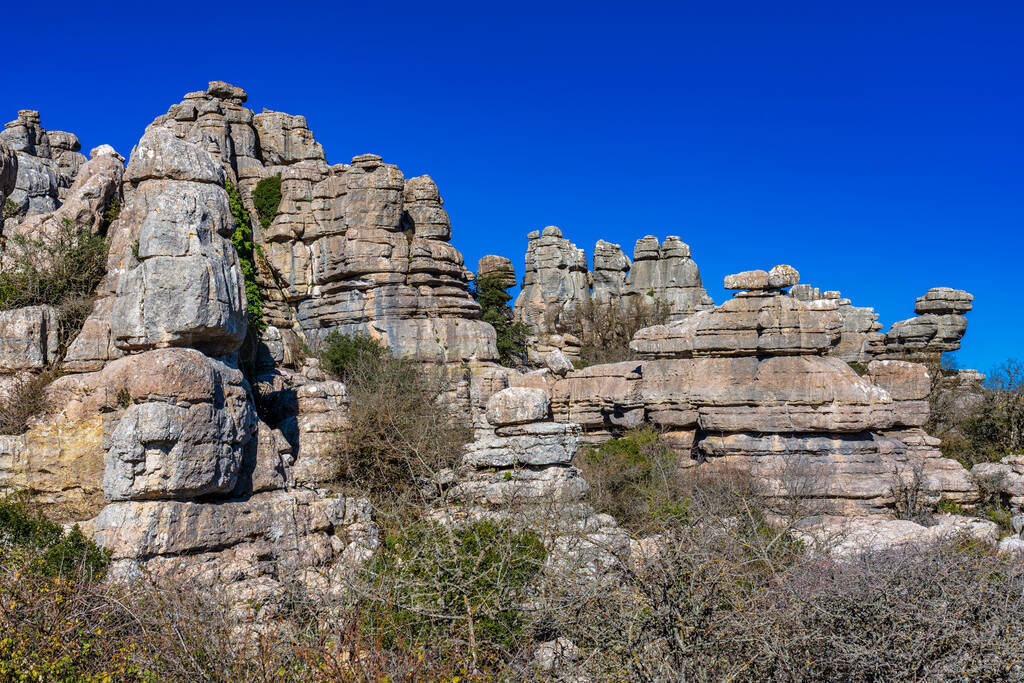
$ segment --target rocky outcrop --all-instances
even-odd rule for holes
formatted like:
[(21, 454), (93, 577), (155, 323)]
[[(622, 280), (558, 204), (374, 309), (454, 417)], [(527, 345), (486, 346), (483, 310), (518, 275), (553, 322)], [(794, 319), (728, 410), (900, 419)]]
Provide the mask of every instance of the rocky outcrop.
[(236, 352), (245, 336), (247, 312), (243, 277), (238, 257), (229, 239), (234, 229), (221, 169), (201, 149), (160, 128), (149, 129), (134, 151), (126, 172), (126, 180), (133, 185), (120, 219), (130, 227), (128, 252), (122, 256), (125, 265), (118, 283), (111, 316), (111, 332), (116, 346), (128, 352), (171, 346), (195, 347), (213, 356)]
[(647, 328), (636, 334), (632, 346), (643, 360), (589, 367), (554, 383), (551, 403), (556, 420), (581, 424), (585, 441), (600, 441), (626, 428), (647, 422), (657, 427), (690, 464), (752, 472), (775, 495), (813, 500), (824, 511), (861, 514), (890, 511), (895, 503), (893, 494), (907, 477), (919, 474), (933, 503), (941, 496), (970, 503), (978, 492), (960, 464), (941, 457), (937, 441), (923, 433), (930, 379), (923, 365), (893, 361), (873, 362), (863, 378), (830, 352), (840, 342), (842, 322), (834, 299), (806, 301), (785, 294), (783, 287), (797, 283), (799, 275), (791, 267), (767, 271), (751, 271), (726, 278), (727, 288), (745, 288), (724, 304), (675, 323)]
[(580, 425), (562, 421), (552, 421), (547, 390), (529, 387), (510, 387), (494, 393), (487, 402), (485, 424), (476, 430), (475, 439), (468, 446), (444, 498), (444, 506), (434, 515), (445, 521), (457, 524), (466, 519), (501, 518), (529, 528), (539, 534), (549, 549), (548, 566), (557, 572), (592, 577), (602, 575), (629, 554), (629, 537), (610, 516), (596, 513), (584, 500), (588, 486), (571, 462), (580, 445)]
[(478, 261), (476, 277), (477, 281), (487, 278), (494, 278), (505, 288), (511, 287), (517, 284), (514, 267), (510, 259), (496, 255), (486, 255)]
[(17, 156), (0, 136), (0, 204), (5, 203), (8, 196), (15, 191), (18, 165)]
[[(13, 224), (28, 216), (49, 213), (58, 208), (67, 194), (86, 159), (79, 151), (81, 146), (76, 135), (60, 131), (47, 131), (42, 127), (38, 110), (20, 110), (17, 119), (7, 123), (0, 133), (0, 141), (17, 156), (17, 165), (13, 166), (15, 177), (13, 186), (8, 185), (9, 179), (4, 177), (10, 170), (0, 170), (0, 188), (7, 187), (5, 192), (17, 208), (16, 215), (7, 219)], [(0, 163), (0, 169), (10, 169), (13, 165), (5, 161)]]
[(552, 350), (561, 350), (572, 358), (578, 357), (579, 340), (571, 333), (585, 331), (593, 307), (614, 307), (625, 311), (664, 307), (666, 320), (679, 320), (713, 304), (703, 287), (697, 266), (690, 257), (690, 248), (677, 237), (669, 236), (660, 246), (656, 237), (648, 236), (637, 241), (632, 263), (618, 245), (601, 240), (595, 245), (593, 271), (588, 271), (585, 252), (563, 237), (556, 225), (529, 233), (523, 287), (515, 303), (515, 317), (531, 327), (530, 358), (537, 364)]
[(394, 166), (371, 154), (355, 156), (350, 164), (328, 164), (304, 117), (269, 111), (257, 114), (242, 106), (247, 96), (242, 89), (215, 80), (206, 91), (190, 94), (151, 124), (207, 151), (239, 188), (250, 213), (256, 214), (250, 195), (259, 180), (279, 174), (282, 180), (282, 201), (266, 231), (255, 225), (265, 260), (259, 264), (267, 322), (282, 331), (294, 330), (313, 348), (332, 330), (344, 333), (365, 332), (383, 341), (401, 355), (433, 362), (497, 359), (493, 328), (479, 320), (480, 310), (467, 291), (470, 275), (459, 252), (449, 244), (451, 225), (436, 185), (428, 175), (408, 179)]
[(966, 291), (941, 287), (931, 289), (924, 295), (918, 298), (915, 307), (916, 317), (894, 323), (885, 336), (885, 358), (904, 358), (912, 360), (937, 360), (943, 353), (960, 349), (961, 340), (966, 331), (967, 321), (963, 314), (971, 310), (973, 296)]
[(875, 359), (899, 359), (920, 362), (937, 362), (943, 353), (957, 350), (966, 331), (967, 321), (963, 314), (971, 310), (973, 296), (965, 291), (943, 287), (933, 288), (917, 300), (915, 307), (916, 317), (894, 323), (888, 332), (882, 334), (877, 315), (872, 308), (853, 306), (850, 300), (842, 297), (839, 291), (821, 291), (808, 285), (798, 285), (789, 292), (791, 296), (805, 302), (834, 301), (842, 321), (841, 341), (829, 353), (846, 361), (865, 365)]

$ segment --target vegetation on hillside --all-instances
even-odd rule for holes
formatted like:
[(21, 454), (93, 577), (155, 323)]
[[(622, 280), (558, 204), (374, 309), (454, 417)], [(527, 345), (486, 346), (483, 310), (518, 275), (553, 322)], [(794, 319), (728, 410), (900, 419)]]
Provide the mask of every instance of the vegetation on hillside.
[(249, 334), (255, 338), (267, 327), (263, 317), (264, 303), (259, 288), (256, 273), (256, 259), (260, 248), (254, 241), (250, 216), (244, 206), (238, 188), (228, 179), (225, 186), (229, 199), (229, 204), (235, 227), (231, 236), (231, 240), (238, 254), (245, 285), (248, 314), (248, 327), (255, 332)]
[(941, 447), (944, 455), (959, 460), (967, 469), (980, 462), (995, 462), (1010, 454), (1024, 452), (1024, 362), (1010, 358), (989, 372), (980, 393), (967, 393), (963, 386), (955, 383), (957, 369), (948, 364), (931, 366), (932, 390), (929, 397), (930, 417), (926, 430), (944, 440)]

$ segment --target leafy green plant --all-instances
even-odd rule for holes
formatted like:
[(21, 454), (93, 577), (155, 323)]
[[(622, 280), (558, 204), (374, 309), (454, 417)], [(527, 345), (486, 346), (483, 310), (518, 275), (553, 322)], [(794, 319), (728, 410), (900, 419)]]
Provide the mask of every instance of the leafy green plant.
[(0, 223), (10, 218), (17, 216), (20, 210), (18, 205), (14, 201), (7, 197), (4, 202), (2, 213), (0, 216)]
[(0, 556), (6, 561), (11, 553), (22, 554), (26, 570), (35, 575), (51, 577), (84, 571), (90, 576), (101, 577), (109, 564), (109, 553), (85, 537), (77, 525), (67, 532), (59, 525), (52, 522), (30, 509), (26, 498), (9, 496), (0, 499)]
[(641, 531), (687, 520), (689, 503), (686, 488), (680, 474), (677, 455), (662, 442), (658, 433), (648, 425), (625, 433), (622, 437), (609, 440), (597, 447), (587, 446), (576, 456), (576, 463), (590, 486), (589, 497), (595, 508), (613, 516), (625, 527), (635, 531)]
[(863, 376), (867, 374), (868, 369), (866, 365), (862, 363), (855, 361), (848, 361), (847, 364), (854, 372), (860, 376)]
[(104, 230), (117, 220), (120, 215), (122, 208), (122, 202), (118, 196), (114, 196), (110, 201), (104, 211), (102, 219)]
[(282, 198), (281, 187), (281, 175), (276, 175), (259, 180), (253, 191), (252, 197), (254, 206), (257, 212), (262, 228), (267, 229), (277, 215)]
[(436, 639), (464, 639), (474, 660), (496, 657), (513, 643), (527, 623), (521, 604), (529, 597), (529, 588), (543, 565), (547, 552), (539, 536), (532, 531), (515, 529), (510, 524), (484, 519), (464, 526), (452, 527), (430, 522), (421, 522), (386, 538), (383, 549), (364, 572), (370, 589), (365, 611), (364, 628), (377, 634), (386, 646), (395, 646), (403, 642), (429, 642)]
[(367, 360), (379, 360), (390, 354), (390, 350), (368, 335), (362, 333), (344, 334), (337, 332), (331, 332), (325, 337), (320, 350), (320, 358), (325, 370), (345, 382), (359, 364)]
[(513, 320), (513, 312), (508, 303), (512, 297), (507, 291), (512, 285), (499, 275), (482, 277), (475, 283), (473, 295), (482, 308), (482, 320), (494, 326), (497, 336), (497, 347), (501, 363), (507, 366), (523, 364), (526, 356), (526, 344), (530, 330), (525, 323)]
[(258, 333), (267, 328), (263, 315), (264, 302), (257, 283), (255, 259), (260, 247), (255, 244), (249, 215), (243, 204), (241, 196), (236, 186), (229, 179), (224, 186), (228, 194), (230, 207), (235, 227), (230, 239), (238, 254), (245, 283), (249, 328)]

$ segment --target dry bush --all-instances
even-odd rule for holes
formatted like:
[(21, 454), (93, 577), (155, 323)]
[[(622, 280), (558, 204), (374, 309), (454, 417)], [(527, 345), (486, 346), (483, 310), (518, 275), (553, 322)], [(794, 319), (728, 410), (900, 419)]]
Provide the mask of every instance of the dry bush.
[[(471, 435), (468, 428), (460, 426), (449, 402), (444, 400), (451, 384), (444, 367), (430, 367), (407, 359), (395, 358), (388, 349), (374, 345), (355, 344), (345, 355), (328, 343), (320, 351), (324, 359), (344, 357), (344, 363), (325, 362), (324, 366), (339, 372), (347, 387), (350, 400), (350, 424), (344, 444), (338, 448), (338, 480), (364, 495), (369, 494), (381, 515), (418, 513), (428, 506), (437, 490), (429, 486), (442, 470), (454, 467)], [(349, 345), (353, 339), (340, 335), (337, 342)]]
[(0, 396), (0, 435), (14, 435), (23, 433), (27, 430), (29, 419), (47, 409), (45, 388), (55, 377), (54, 371), (47, 371), (37, 375), (24, 375), (13, 379)]
[(666, 323), (671, 309), (667, 301), (650, 297), (630, 297), (626, 299), (606, 302), (597, 302), (590, 300), (580, 303), (563, 324), (564, 330), (579, 338), (581, 342), (580, 358), (582, 366), (631, 360), (635, 357), (628, 344), (641, 328)]
[(926, 428), (929, 433), (943, 440), (942, 449), (944, 456), (956, 459), (969, 469), (979, 462), (996, 462), (1006, 455), (1024, 451), (1024, 362), (1010, 358), (990, 372), (979, 395), (976, 387), (964, 387), (956, 382), (956, 368), (948, 362), (929, 364), (929, 371), (932, 377), (932, 388), (929, 398), (930, 417)]

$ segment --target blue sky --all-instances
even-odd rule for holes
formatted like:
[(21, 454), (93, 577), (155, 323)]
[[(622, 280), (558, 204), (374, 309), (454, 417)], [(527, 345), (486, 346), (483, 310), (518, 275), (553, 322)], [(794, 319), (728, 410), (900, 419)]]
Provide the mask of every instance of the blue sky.
[(511, 257), (521, 277), (526, 232), (553, 223), (590, 255), (598, 238), (620, 243), (629, 254), (639, 236), (677, 234), (689, 243), (712, 297), (722, 302), (724, 274), (788, 262), (800, 270), (804, 282), (841, 291), (857, 304), (874, 306), (884, 324), (913, 315), (914, 298), (937, 284), (965, 288), (977, 295), (959, 363), (985, 371), (1005, 357), (1024, 356), (1024, 318), (1019, 314), (1024, 188), (1023, 4), (1015, 3), (810, 2), (620, 3), (386, 3), (102, 3), (47, 3), (43, 13), (26, 2), (5, 8), (1, 35), (6, 55), (0, 101), (1, 120), (12, 120), (20, 108), (40, 109), (44, 127), (78, 133), (86, 149), (109, 142), (126, 156), (148, 122), (210, 79), (226, 80), (249, 90), (249, 106), (304, 114), (333, 163), (367, 152), (379, 153), (409, 176), (428, 173), (437, 181), (453, 220), (453, 240), (471, 268), (487, 252)]

